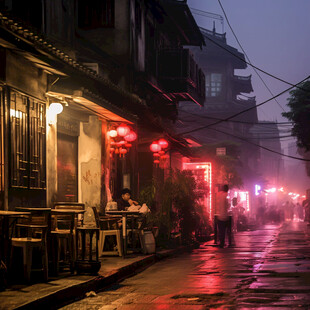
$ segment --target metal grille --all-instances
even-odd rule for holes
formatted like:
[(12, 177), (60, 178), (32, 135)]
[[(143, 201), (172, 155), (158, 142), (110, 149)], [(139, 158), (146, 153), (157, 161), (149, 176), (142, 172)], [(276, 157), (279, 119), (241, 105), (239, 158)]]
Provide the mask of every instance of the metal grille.
[(45, 148), (46, 150), (45, 135), (46, 131), (45, 124), (45, 104), (29, 97), (11, 90), (10, 97), (10, 109), (11, 143), (11, 173), (10, 178), (12, 187), (40, 189), (44, 189), (46, 177), (45, 168)]

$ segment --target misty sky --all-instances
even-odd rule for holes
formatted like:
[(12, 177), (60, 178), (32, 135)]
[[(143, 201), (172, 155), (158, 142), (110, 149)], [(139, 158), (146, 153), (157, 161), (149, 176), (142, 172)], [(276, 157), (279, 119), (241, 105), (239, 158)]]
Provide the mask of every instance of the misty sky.
[[(252, 64), (282, 79), (294, 84), (302, 80), (310, 74), (310, 0), (220, 0), (230, 23), (241, 44)], [(224, 29), (228, 44), (241, 50), (232, 33), (226, 20), (218, 0), (187, 0), (188, 6), (194, 8), (221, 15), (224, 19)], [(242, 75), (252, 74), (252, 83), (254, 91), (249, 96), (255, 96), (258, 104), (272, 97), (253, 69), (249, 68), (236, 73)], [(282, 108), (273, 100), (258, 108), (259, 120), (263, 120), (283, 122), (288, 120), (281, 116)], [(272, 92), (275, 95), (290, 87), (290, 86), (274, 79), (260, 72), (261, 76)], [(209, 29), (213, 29), (213, 20), (208, 18), (193, 14), (199, 26)], [(286, 105), (289, 94), (288, 92), (281, 96), (277, 100), (285, 110), (289, 110)], [(286, 138), (281, 141), (282, 147), (287, 155), (289, 143), (294, 142), (294, 138)], [(302, 162), (287, 158), (283, 158), (286, 164), (295, 164), (299, 166), (303, 166)], [(222, 34), (223, 30), (220, 21), (215, 21), (216, 31)]]
[[(223, 6), (233, 29), (243, 47), (251, 61), (254, 65), (282, 79), (294, 84), (303, 79), (310, 74), (310, 0), (220, 0)], [(188, 0), (188, 6), (194, 8), (222, 15), (224, 18), (224, 30), (227, 34), (227, 40), (228, 44), (240, 49), (230, 30), (220, 6), (218, 0)], [(286, 121), (281, 116), (282, 110), (274, 100), (258, 108), (259, 120), (271, 120)], [(252, 74), (252, 81), (254, 92), (250, 95), (255, 95), (258, 103), (272, 97), (252, 68), (247, 70), (243, 74)], [(260, 73), (265, 82), (274, 94), (278, 93), (289, 87), (289, 86), (265, 75)], [(208, 18), (193, 14), (199, 26), (209, 29), (213, 27), (213, 21)], [(288, 93), (277, 99), (283, 108), (287, 110), (286, 104), (286, 100)], [(222, 33), (222, 27), (219, 21), (216, 21), (216, 31)]]

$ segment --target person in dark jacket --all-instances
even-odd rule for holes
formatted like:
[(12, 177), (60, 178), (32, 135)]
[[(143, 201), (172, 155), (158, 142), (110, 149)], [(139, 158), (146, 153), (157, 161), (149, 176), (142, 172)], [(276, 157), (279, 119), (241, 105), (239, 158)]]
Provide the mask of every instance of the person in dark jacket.
[(131, 199), (131, 190), (127, 188), (124, 188), (121, 192), (121, 197), (115, 201), (117, 201), (118, 210), (122, 211), (126, 211), (131, 205), (136, 205), (140, 204), (138, 202)]

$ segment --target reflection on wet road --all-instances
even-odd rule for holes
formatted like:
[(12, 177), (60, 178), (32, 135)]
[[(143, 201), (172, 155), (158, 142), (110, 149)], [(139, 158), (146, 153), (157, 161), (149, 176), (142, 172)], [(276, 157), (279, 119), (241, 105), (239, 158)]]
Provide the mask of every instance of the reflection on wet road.
[(234, 309), (238, 308), (247, 309), (269, 309), (274, 307), (284, 309), (310, 309), (310, 239), (309, 234), (310, 228), (304, 223), (290, 222), (280, 226), (267, 225), (258, 230), (253, 231), (239, 232), (236, 236), (236, 247), (221, 249), (213, 246), (211, 242), (202, 245), (196, 250), (189, 254), (185, 254), (159, 262), (143, 272), (116, 285), (92, 298), (85, 299), (67, 306), (63, 309), (124, 309), (202, 309), (215, 308)]

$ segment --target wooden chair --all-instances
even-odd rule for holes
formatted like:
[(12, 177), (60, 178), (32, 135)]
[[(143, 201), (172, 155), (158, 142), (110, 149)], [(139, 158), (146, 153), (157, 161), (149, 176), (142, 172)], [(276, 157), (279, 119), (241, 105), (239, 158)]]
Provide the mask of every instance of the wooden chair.
[[(12, 237), (11, 242), (12, 247), (11, 250), (11, 257), (13, 257), (13, 250), (17, 247), (22, 248), (23, 254), (23, 261), (24, 277), (27, 282), (30, 282), (31, 278), (31, 271), (43, 271), (43, 276), (45, 281), (49, 280), (48, 279), (48, 263), (47, 240), (47, 234), (49, 230), (50, 226), (50, 209), (38, 208), (38, 210), (31, 210), (31, 216), (21, 218), (19, 223), (16, 224), (16, 236)], [(42, 268), (38, 270), (32, 269), (32, 256), (34, 248), (38, 248), (41, 252), (41, 258)], [(12, 264), (13, 260), (12, 259), (10, 268), (13, 268)]]
[[(118, 227), (118, 223), (117, 223), (119, 219), (117, 219), (107, 216), (100, 217), (96, 207), (92, 207), (94, 214), (94, 216), (96, 221), (96, 225), (99, 229), (100, 227), (99, 238), (99, 256), (106, 255), (117, 255), (122, 256), (122, 252), (121, 233), (120, 229)], [(113, 251), (104, 251), (105, 241), (106, 243), (106, 237), (110, 237), (108, 236), (115, 236), (116, 238), (116, 243), (117, 249)]]
[[(65, 214), (53, 216), (53, 228), (51, 232), (51, 242), (54, 248), (54, 255), (52, 260), (53, 270), (54, 275), (58, 275), (60, 268), (60, 262), (64, 266), (68, 265), (71, 273), (75, 272), (74, 271), (77, 252), (76, 243), (76, 232), (74, 228), (83, 227), (84, 215), (83, 213), (78, 215), (78, 218), (72, 221), (72, 215)], [(85, 203), (69, 202), (54, 202), (54, 209), (63, 210), (85, 210)]]

